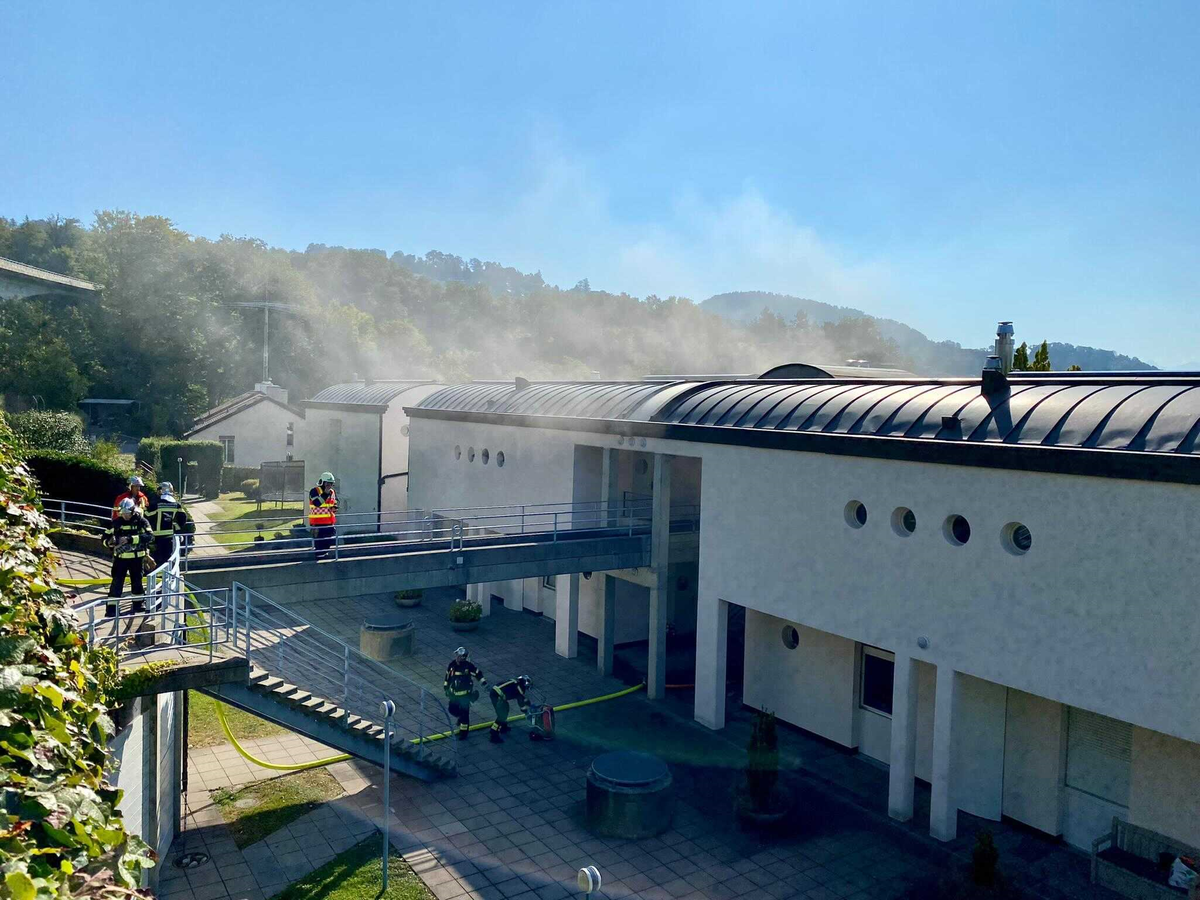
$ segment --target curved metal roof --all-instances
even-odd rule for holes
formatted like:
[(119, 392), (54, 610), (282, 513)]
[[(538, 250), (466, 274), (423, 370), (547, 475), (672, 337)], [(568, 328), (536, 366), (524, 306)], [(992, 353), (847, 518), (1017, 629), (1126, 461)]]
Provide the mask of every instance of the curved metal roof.
[(519, 416), (565, 417), (800, 433), (849, 435), (1011, 445), (1200, 454), (1200, 379), (1163, 373), (1157, 378), (1107, 378), (1096, 373), (1056, 378), (1010, 376), (1009, 390), (991, 396), (983, 395), (979, 379), (945, 379), (818, 378), (809, 380), (740, 380), (701, 382), (541, 382), (519, 388), (512, 382), (478, 382), (451, 386), (435, 391), (417, 405), (417, 409)]
[(410, 388), (432, 383), (428, 381), (413, 380), (389, 381), (355, 382), (337, 384), (327, 387), (305, 402), (333, 403), (372, 406), (386, 406), (397, 396)]
[(1200, 431), (1200, 385), (1167, 378), (1158, 383), (1140, 379), (1135, 383), (1106, 383), (1100, 380), (1051, 382), (1038, 378), (1027, 384), (1013, 378), (1009, 392), (988, 397), (982, 394), (979, 382), (859, 382), (837, 381), (713, 384), (699, 386), (661, 408), (651, 421), (662, 423), (885, 437), (1197, 454)]

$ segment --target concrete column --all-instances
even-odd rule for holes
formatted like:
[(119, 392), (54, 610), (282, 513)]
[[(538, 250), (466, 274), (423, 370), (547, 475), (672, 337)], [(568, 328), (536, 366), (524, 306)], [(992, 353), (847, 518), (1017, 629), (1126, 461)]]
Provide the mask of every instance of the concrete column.
[(652, 700), (663, 699), (665, 695), (666, 669), (666, 643), (667, 610), (670, 586), (669, 575), (671, 484), (672, 456), (656, 453), (654, 459), (651, 546), (651, 565), (655, 574), (655, 585), (650, 589), (649, 608), (649, 641), (647, 695)]
[(895, 659), (891, 729), (889, 786), (889, 801), (888, 808), (890, 817), (902, 822), (911, 820), (913, 816), (916, 749), (918, 684), (916, 662), (909, 656), (896, 653)]
[(615, 636), (615, 615), (617, 580), (612, 575), (604, 574), (604, 587), (601, 611), (601, 626), (597, 644), (597, 667), (600, 675), (611, 675), (613, 670), (613, 652)]
[(578, 626), (580, 583), (580, 574), (569, 574), (569, 590), (564, 591), (560, 580), (555, 594), (556, 610), (555, 628), (556, 632), (556, 654), (566, 658), (576, 658), (578, 650)]
[(930, 835), (941, 841), (951, 841), (957, 837), (957, 806), (954, 795), (953, 784), (954, 713), (959, 685), (959, 674), (947, 665), (939, 665), (937, 669), (931, 769), (931, 794)]
[(728, 613), (729, 603), (718, 598), (702, 598), (698, 598), (694, 720), (714, 730), (722, 729), (725, 724)]
[(615, 449), (607, 449), (602, 452), (601, 498), (605, 505), (608, 525), (614, 527), (619, 524), (619, 512), (621, 501), (619, 486), (619, 451)]

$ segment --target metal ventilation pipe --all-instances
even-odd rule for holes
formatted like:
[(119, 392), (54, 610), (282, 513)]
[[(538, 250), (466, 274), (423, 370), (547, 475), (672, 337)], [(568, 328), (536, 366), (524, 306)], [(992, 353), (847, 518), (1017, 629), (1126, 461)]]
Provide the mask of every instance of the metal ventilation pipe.
[(1012, 371), (1014, 348), (1014, 329), (1011, 321), (1000, 321), (997, 327), (995, 346), (995, 356), (999, 358), (1001, 371), (1006, 375)]

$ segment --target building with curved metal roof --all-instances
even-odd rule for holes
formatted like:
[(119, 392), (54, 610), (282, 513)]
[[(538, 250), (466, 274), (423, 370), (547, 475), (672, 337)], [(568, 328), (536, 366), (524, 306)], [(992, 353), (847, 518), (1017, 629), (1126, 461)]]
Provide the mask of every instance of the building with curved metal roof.
[(386, 406), (399, 395), (414, 387), (434, 383), (427, 380), (398, 380), (394, 381), (356, 381), (332, 385), (323, 389), (304, 403), (308, 405), (313, 404), (341, 404), (351, 406)]

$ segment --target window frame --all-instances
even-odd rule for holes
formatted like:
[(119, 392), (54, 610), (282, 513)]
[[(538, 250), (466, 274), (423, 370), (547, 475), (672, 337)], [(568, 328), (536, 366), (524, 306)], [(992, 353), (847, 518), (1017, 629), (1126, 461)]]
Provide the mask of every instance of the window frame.
[(223, 463), (231, 465), (235, 464), (235, 435), (227, 435), (221, 436), (219, 435), (218, 439), (222, 446), (223, 450)]
[(556, 581), (555, 583), (556, 576), (552, 575), (544, 575), (542, 579), (542, 587), (547, 590), (556, 592)]
[(858, 703), (859, 708), (887, 718), (892, 718), (892, 713), (868, 704), (865, 698), (865, 691), (867, 679), (867, 657), (873, 657), (892, 664), (893, 684), (894, 689), (894, 668), (895, 656), (893, 652), (869, 645), (863, 644), (860, 651), (859, 666)]

